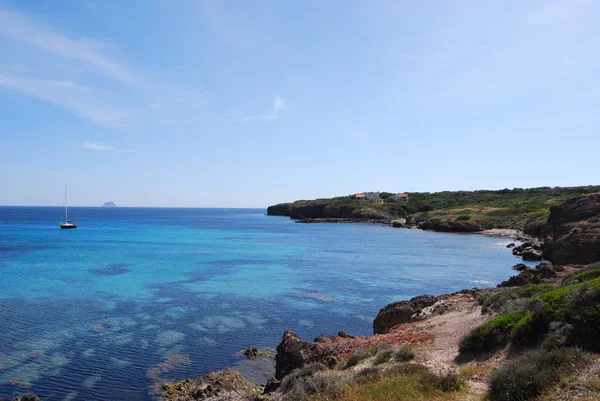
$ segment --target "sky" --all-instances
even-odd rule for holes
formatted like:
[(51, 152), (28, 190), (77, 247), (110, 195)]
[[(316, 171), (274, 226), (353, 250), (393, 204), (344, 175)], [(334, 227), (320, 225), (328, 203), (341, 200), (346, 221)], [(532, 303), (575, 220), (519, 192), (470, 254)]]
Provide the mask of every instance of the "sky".
[(436, 191), (600, 184), (600, 2), (592, 0), (503, 1), (325, 1), (65, 0), (58, 2), (30, 0), (0, 0), (0, 205), (62, 205), (65, 184), (69, 185), (69, 205), (98, 206), (109, 200), (120, 206), (183, 207), (263, 207), (280, 202), (351, 194), (364, 191)]

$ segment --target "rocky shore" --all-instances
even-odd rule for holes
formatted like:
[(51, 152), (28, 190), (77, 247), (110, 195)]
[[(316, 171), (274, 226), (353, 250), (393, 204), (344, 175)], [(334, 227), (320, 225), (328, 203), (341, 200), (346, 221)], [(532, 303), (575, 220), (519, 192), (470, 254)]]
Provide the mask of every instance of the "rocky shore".
[[(238, 374), (228, 370), (206, 375), (194, 381), (189, 380), (163, 387), (167, 401), (196, 400), (274, 400), (311, 399), (309, 394), (330, 393), (329, 381), (342, 382), (347, 389), (370, 369), (374, 369), (382, 355), (374, 357), (379, 349), (394, 350), (399, 356), (408, 345), (418, 353), (418, 358), (423, 365), (441, 374), (467, 368), (479, 372), (467, 378), (468, 389), (463, 399), (480, 399), (488, 390), (489, 372), (484, 373), (482, 366), (486, 369), (496, 368), (506, 361), (507, 353), (500, 354), (494, 359), (476, 363), (461, 363), (459, 344), (463, 344), (466, 333), (485, 322), (507, 304), (499, 301), (516, 288), (549, 288), (569, 279), (584, 268), (583, 264), (600, 260), (600, 195), (591, 195), (573, 199), (558, 207), (552, 208), (547, 223), (539, 225), (533, 230), (529, 229), (530, 236), (516, 236), (521, 244), (509, 243), (506, 248), (512, 248), (512, 253), (526, 260), (540, 260), (544, 257), (555, 263), (541, 262), (534, 269), (519, 263), (512, 268), (519, 272), (493, 289), (473, 289), (440, 296), (425, 295), (387, 305), (379, 311), (373, 322), (373, 335), (366, 337), (340, 332), (335, 336), (320, 335), (312, 341), (303, 341), (292, 330), (286, 330), (277, 349), (275, 375), (264, 387), (254, 387)], [(485, 228), (462, 220), (448, 227), (446, 222), (430, 222), (418, 224), (418, 228), (442, 231), (485, 232)], [(311, 218), (299, 221), (306, 223), (333, 222), (357, 222), (363, 219)], [(372, 360), (363, 370), (347, 369), (350, 362), (357, 365), (361, 359)], [(501, 233), (492, 231), (492, 235), (515, 235), (514, 231)], [(313, 388), (309, 391), (304, 385), (310, 378)], [(299, 388), (308, 393), (301, 397), (296, 397)]]
[[(216, 400), (229, 401), (286, 401), (411, 399), (418, 400), (483, 400), (504, 401), (536, 399), (563, 400), (585, 400), (600, 399), (600, 387), (589, 378), (600, 372), (600, 320), (596, 312), (600, 307), (600, 193), (567, 200), (565, 204), (552, 208), (547, 222), (525, 230), (529, 236), (517, 237), (521, 244), (507, 243), (512, 253), (527, 260), (547, 259), (533, 268), (521, 263), (512, 267), (517, 273), (494, 288), (465, 290), (452, 294), (420, 296), (390, 304), (381, 309), (373, 320), (373, 336), (356, 336), (342, 331), (332, 336), (320, 335), (312, 341), (303, 341), (294, 331), (286, 330), (276, 351), (274, 377), (264, 385), (251, 384), (238, 372), (227, 370), (211, 373), (194, 380), (163, 384), (162, 389), (166, 401)], [(269, 357), (250, 347), (245, 353), (251, 358)], [(17, 398), (18, 401), (37, 401), (37, 398)], [(465, 230), (471, 225), (460, 223)]]

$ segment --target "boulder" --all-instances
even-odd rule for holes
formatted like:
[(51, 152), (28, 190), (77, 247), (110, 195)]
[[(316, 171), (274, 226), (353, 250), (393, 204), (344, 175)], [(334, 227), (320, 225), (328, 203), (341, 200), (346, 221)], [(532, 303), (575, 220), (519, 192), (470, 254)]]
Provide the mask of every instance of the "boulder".
[(344, 331), (340, 331), (339, 333), (338, 331), (338, 337), (347, 338), (349, 338), (352, 339), (356, 337)]
[(529, 247), (525, 249), (524, 249), (522, 253), (523, 260), (528, 261), (541, 261), (542, 259), (542, 251), (538, 250), (537, 250), (533, 247)]
[(382, 334), (386, 333), (392, 328), (400, 324), (406, 323), (415, 320), (419, 320), (418, 316), (424, 308), (428, 307), (436, 303), (438, 299), (437, 297), (430, 295), (424, 295), (422, 296), (415, 297), (407, 301), (401, 301), (392, 303), (380, 310), (373, 322), (373, 328), (374, 334)]
[(226, 370), (210, 373), (195, 380), (187, 380), (172, 384), (164, 384), (162, 388), (165, 396), (165, 401), (217, 400), (228, 401), (237, 401), (251, 399), (253, 387), (240, 373), (227, 369)]
[(512, 267), (513, 270), (521, 271), (525, 270), (529, 268), (528, 266), (522, 263), (520, 263), (513, 266)]
[(511, 248), (515, 247), (515, 243), (510, 243), (505, 247), (510, 248)]
[(20, 396), (14, 397), (12, 401), (40, 401), (40, 400), (35, 394), (31, 393), (27, 393)]
[(563, 205), (551, 207), (547, 224), (552, 227), (552, 240), (547, 243), (542, 254), (544, 258), (556, 264), (588, 264), (600, 260), (600, 194), (592, 194), (567, 200)]
[(282, 341), (280, 343), (277, 348), (276, 361), (276, 366), (275, 379), (280, 380), (292, 371), (304, 365), (306, 361), (304, 357), (304, 344), (300, 339), (297, 334), (290, 330), (286, 330), (283, 335)]
[(267, 353), (255, 347), (249, 347), (242, 352), (242, 354), (251, 359), (256, 358), (267, 355)]
[(472, 222), (460, 220), (451, 220), (431, 219), (419, 223), (418, 226), (419, 229), (427, 230), (431, 230), (439, 232), (474, 232), (483, 231), (485, 228), (480, 225), (480, 224)]

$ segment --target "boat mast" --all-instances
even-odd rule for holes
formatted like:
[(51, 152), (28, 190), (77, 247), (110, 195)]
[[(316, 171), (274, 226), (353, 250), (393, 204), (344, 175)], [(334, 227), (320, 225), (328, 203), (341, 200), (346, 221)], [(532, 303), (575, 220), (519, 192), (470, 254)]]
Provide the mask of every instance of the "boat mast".
[(64, 222), (68, 222), (68, 215), (67, 198), (67, 185), (65, 185), (65, 201), (64, 199), (65, 207), (65, 217), (66, 221)]

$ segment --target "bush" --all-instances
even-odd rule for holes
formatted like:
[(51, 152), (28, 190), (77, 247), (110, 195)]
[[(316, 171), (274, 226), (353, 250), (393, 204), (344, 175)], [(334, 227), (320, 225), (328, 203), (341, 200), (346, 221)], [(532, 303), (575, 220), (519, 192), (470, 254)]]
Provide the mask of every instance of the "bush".
[(371, 352), (371, 348), (367, 349), (362, 349), (357, 351), (352, 355), (348, 358), (340, 363), (338, 368), (344, 370), (357, 365), (361, 361), (368, 358), (372, 355)]
[(596, 352), (600, 351), (600, 289), (592, 288), (585, 285), (574, 290), (568, 298), (564, 318), (565, 322), (572, 326), (571, 334), (569, 337), (569, 343), (587, 350)]
[(379, 368), (373, 367), (367, 367), (357, 372), (353, 377), (354, 381), (359, 382), (367, 381), (371, 381), (381, 377), (382, 373), (382, 372)]
[(490, 400), (495, 401), (523, 401), (532, 399), (540, 395), (542, 391), (560, 379), (561, 375), (568, 374), (573, 364), (582, 358), (580, 353), (570, 349), (561, 349), (550, 351), (544, 350), (528, 353), (515, 360), (506, 363), (492, 374), (490, 386)]
[[(509, 309), (514, 309), (515, 300), (522, 299), (529, 299), (535, 296), (554, 290), (556, 288), (549, 284), (540, 285), (534, 284), (529, 284), (524, 286), (495, 293), (486, 297), (482, 297), (478, 301), (482, 306), (482, 311), (492, 310), (497, 311)], [(526, 307), (525, 303), (523, 303), (522, 307)]]
[(496, 317), (481, 325), (474, 329), (462, 339), (459, 345), (459, 349), (461, 353), (466, 352), (476, 352), (489, 351), (497, 347), (505, 344), (510, 338), (511, 333), (516, 324), (528, 314), (515, 312), (516, 313), (507, 313)]
[(415, 355), (412, 349), (409, 345), (405, 345), (398, 349), (395, 354), (395, 360), (398, 362), (406, 362), (411, 360), (415, 358)]
[(383, 350), (378, 352), (376, 357), (373, 363), (374, 366), (379, 365), (387, 362), (391, 359), (394, 354), (394, 350), (392, 349), (386, 349), (388, 350)]
[(282, 396), (282, 401), (304, 401), (311, 397), (312, 395), (320, 393), (336, 393), (342, 383), (342, 379), (338, 376), (321, 372), (310, 376), (303, 376), (295, 379), (287, 392)]
[(438, 385), (439, 389), (445, 392), (456, 392), (461, 391), (467, 387), (465, 380), (459, 375), (453, 372), (451, 372), (446, 375), (441, 377), (441, 379)]
[(564, 279), (562, 283), (564, 287), (565, 286), (584, 282), (592, 280), (600, 277), (600, 269), (592, 269), (594, 270), (589, 270), (577, 273), (569, 276)]
[(457, 217), (457, 220), (462, 221), (466, 221), (470, 220), (471, 216), (467, 215), (461, 215)]

